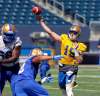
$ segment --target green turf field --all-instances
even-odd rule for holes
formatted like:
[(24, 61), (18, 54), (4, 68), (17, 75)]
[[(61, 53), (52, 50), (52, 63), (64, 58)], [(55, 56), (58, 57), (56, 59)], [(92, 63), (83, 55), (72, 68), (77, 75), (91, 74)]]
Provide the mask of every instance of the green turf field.
[[(78, 80), (78, 84), (79, 86), (74, 89), (75, 96), (100, 96), (100, 66), (92, 66), (88, 65), (90, 66), (80, 66), (77, 80)], [(45, 84), (44, 87), (47, 88), (50, 94), (50, 96), (62, 96), (61, 93), (61, 92), (58, 86), (57, 81), (57, 71), (56, 69), (52, 69), (51, 71), (53, 75), (54, 79), (54, 82), (51, 84)], [(6, 84), (6, 86), (3, 92), (3, 96), (12, 96), (11, 93), (10, 88), (8, 84)]]

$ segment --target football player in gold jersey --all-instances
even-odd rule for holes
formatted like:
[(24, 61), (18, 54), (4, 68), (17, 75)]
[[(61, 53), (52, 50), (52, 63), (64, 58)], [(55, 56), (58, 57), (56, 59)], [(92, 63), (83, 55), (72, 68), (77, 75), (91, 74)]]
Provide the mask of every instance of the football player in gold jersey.
[(87, 47), (86, 46), (85, 44), (78, 41), (77, 40), (77, 39), (80, 35), (81, 30), (80, 26), (76, 25), (74, 25), (71, 27), (69, 32), (65, 34), (61, 34), (61, 36), (57, 34), (58, 33), (52, 31), (44, 22), (42, 18), (38, 17), (37, 18), (39, 21), (44, 30), (56, 41), (57, 41), (61, 44), (60, 48), (61, 46), (61, 55), (65, 57), (63, 58), (59, 61), (59, 75), (58, 77), (59, 81), (59, 85), (63, 92), (63, 96), (74, 96), (72, 89), (73, 89), (73, 85), (75, 81), (78, 70), (78, 67), (79, 63), (83, 60), (82, 56), (83, 52), (85, 52)]

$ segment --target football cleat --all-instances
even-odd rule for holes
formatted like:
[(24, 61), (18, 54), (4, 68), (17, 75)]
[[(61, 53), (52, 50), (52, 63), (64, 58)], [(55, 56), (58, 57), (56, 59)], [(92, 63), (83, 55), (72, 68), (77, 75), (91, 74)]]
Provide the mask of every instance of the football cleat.
[(53, 78), (51, 74), (50, 73), (47, 75), (48, 83), (52, 83), (53, 82)]
[(45, 77), (42, 79), (41, 80), (42, 85), (44, 83), (48, 83), (48, 78), (47, 77)]
[(77, 82), (73, 82), (72, 85), (73, 89), (74, 88), (78, 86)]

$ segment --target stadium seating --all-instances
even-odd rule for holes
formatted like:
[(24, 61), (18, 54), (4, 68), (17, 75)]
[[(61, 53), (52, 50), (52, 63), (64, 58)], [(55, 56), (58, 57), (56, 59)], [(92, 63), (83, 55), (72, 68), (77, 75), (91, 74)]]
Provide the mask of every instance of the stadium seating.
[[(0, 20), (1, 25), (2, 24), (6, 22), (14, 23), (19, 24), (37, 24), (39, 23), (34, 20), (34, 17), (31, 11), (33, 5), (34, 6), (36, 5), (30, 0), (0, 0), (0, 15), (2, 16), (0, 16), (2, 20)], [(99, 20), (100, 20), (100, 0), (58, 0), (59, 2), (63, 2), (63, 3), (65, 7), (65, 9), (71, 9), (73, 12), (78, 13), (85, 17), (88, 21), (93, 20), (91, 21), (96, 20), (94, 21)], [(46, 19), (47, 22), (49, 22), (49, 24), (66, 24), (66, 22), (65, 21), (50, 13), (46, 10), (44, 10), (44, 14), (43, 15)], [(52, 4), (52, 0), (51, 1), (49, 0)]]
[(63, 2), (63, 3), (65, 7), (65, 9), (68, 8), (66, 9), (71, 9), (72, 10), (76, 13), (78, 13), (85, 17), (89, 22), (90, 20), (93, 21), (95, 20), (96, 21), (100, 20), (100, 0), (58, 0), (59, 2)]
[[(1, 16), (0, 21), (1, 24), (8, 22), (10, 23), (21, 24), (25, 24), (23, 25), (27, 24), (25, 25), (30, 24), (37, 24), (39, 23), (35, 20), (34, 16), (31, 11), (32, 7), (36, 5), (30, 0), (0, 0), (0, 18)], [(66, 22), (60, 18), (50, 13), (46, 10), (42, 10), (44, 11), (43, 14), (43, 15), (47, 22), (49, 22), (49, 24), (66, 24)]]

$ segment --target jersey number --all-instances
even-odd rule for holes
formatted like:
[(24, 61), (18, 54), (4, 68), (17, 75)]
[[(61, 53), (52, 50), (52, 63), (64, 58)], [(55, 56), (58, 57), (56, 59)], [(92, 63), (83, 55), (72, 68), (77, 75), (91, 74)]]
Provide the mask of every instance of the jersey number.
[(67, 52), (69, 51), (70, 52), (74, 49), (72, 48), (71, 48), (67, 45), (65, 49), (64, 55), (68, 55), (71, 54)]
[(19, 74), (21, 74), (24, 70), (25, 62), (21, 67), (18, 73)]

